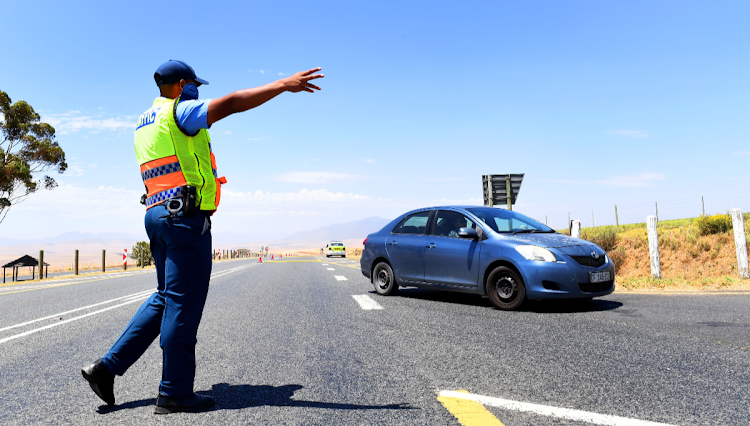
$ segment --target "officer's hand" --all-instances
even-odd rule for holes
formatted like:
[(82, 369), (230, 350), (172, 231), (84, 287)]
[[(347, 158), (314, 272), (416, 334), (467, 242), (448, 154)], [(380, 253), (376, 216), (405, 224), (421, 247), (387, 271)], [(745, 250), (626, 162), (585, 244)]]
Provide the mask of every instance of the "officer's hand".
[(316, 90), (321, 90), (321, 88), (311, 83), (310, 80), (324, 77), (324, 74), (314, 74), (321, 70), (321, 68), (315, 68), (307, 71), (298, 72), (289, 77), (282, 79), (285, 90), (292, 92), (297, 92), (306, 91), (312, 93)]

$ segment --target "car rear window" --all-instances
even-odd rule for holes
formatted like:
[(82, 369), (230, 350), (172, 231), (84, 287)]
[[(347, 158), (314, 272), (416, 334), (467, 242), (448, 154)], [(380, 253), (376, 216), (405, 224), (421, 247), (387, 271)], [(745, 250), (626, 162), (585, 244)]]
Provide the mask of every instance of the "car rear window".
[(413, 214), (408, 216), (397, 225), (392, 232), (396, 234), (424, 234), (426, 229), (427, 224), (431, 211), (426, 211)]

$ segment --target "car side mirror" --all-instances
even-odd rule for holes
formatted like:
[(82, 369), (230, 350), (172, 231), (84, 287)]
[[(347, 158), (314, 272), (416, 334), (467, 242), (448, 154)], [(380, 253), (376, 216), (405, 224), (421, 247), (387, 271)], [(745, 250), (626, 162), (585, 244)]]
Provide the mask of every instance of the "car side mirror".
[(463, 227), (459, 229), (458, 233), (459, 237), (463, 238), (478, 239), (479, 237), (477, 232), (474, 228)]

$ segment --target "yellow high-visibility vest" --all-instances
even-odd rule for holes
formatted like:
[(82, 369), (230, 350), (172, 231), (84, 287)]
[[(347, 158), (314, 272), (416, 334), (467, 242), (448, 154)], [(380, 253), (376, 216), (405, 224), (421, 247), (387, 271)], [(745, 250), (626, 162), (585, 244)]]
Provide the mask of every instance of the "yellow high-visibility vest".
[(227, 182), (224, 177), (218, 178), (215, 157), (211, 150), (209, 132), (204, 128), (194, 135), (188, 135), (179, 125), (176, 120), (176, 110), (179, 99), (160, 97), (155, 99), (153, 106), (139, 118), (134, 137), (135, 150), (141, 173), (147, 192), (146, 204), (147, 209), (162, 203), (171, 198), (184, 196), (185, 187), (189, 185), (197, 188), (197, 196), (196, 205), (198, 209), (212, 211), (217, 209), (220, 201), (221, 185)]

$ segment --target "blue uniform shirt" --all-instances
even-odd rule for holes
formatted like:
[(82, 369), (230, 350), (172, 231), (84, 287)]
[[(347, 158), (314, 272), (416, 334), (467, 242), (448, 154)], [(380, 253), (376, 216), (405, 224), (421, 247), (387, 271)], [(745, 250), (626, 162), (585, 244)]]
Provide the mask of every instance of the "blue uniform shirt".
[(210, 99), (199, 99), (195, 100), (188, 100), (179, 102), (176, 113), (179, 124), (187, 132), (191, 134), (195, 134), (201, 129), (209, 129), (210, 127), (207, 123), (207, 113)]

